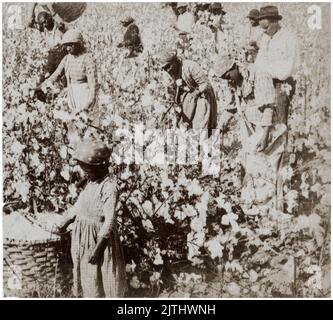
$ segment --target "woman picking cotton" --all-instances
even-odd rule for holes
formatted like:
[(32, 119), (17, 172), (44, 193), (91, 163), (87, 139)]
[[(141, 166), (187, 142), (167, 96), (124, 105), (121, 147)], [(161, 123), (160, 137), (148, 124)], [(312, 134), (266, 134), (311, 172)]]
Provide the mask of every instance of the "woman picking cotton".
[(126, 289), (126, 281), (124, 257), (117, 229), (116, 214), (116, 208), (118, 197), (115, 179), (109, 175), (109, 171), (111, 150), (107, 146), (102, 143), (91, 140), (84, 140), (78, 147), (74, 158), (88, 177), (88, 182), (59, 228), (58, 232), (63, 233), (71, 223), (74, 223), (72, 230), (71, 251), (73, 263), (73, 275), (74, 281), (73, 292), (76, 297), (123, 297)]
[(62, 40), (62, 44), (66, 49), (68, 54), (63, 59), (55, 71), (41, 86), (41, 87), (49, 85), (53, 82), (64, 72), (66, 77), (68, 86), (67, 91), (68, 103), (71, 110), (74, 114), (84, 111), (88, 113), (92, 111), (95, 105), (97, 96), (97, 69), (91, 54), (86, 52), (83, 42), (82, 34), (78, 30), (71, 29), (65, 33)]
[(193, 61), (185, 59), (180, 59), (177, 55), (176, 50), (166, 50), (158, 54), (157, 59), (162, 69), (169, 74), (177, 86), (176, 102), (181, 104), (182, 108), (182, 121), (187, 124), (189, 128), (200, 130), (207, 130), (207, 134), (208, 138), (212, 134), (212, 130), (216, 128), (217, 120), (217, 103), (213, 89), (207, 77), (198, 64)]

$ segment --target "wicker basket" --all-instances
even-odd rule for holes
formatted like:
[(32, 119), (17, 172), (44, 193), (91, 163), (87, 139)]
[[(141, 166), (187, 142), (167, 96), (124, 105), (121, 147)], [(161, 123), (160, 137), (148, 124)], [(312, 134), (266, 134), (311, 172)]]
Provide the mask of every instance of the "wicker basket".
[(62, 3), (53, 3), (52, 5), (52, 9), (66, 22), (71, 22), (77, 19), (82, 15), (85, 10), (87, 6), (87, 3), (78, 3), (80, 2), (72, 3), (68, 2), (68, 3), (64, 2)]
[(67, 235), (61, 238), (62, 239), (36, 242), (20, 241), (5, 239), (3, 246), (3, 287), (5, 296), (26, 297), (43, 297), (68, 296), (69, 294), (72, 281), (72, 266), (70, 256), (70, 237)]

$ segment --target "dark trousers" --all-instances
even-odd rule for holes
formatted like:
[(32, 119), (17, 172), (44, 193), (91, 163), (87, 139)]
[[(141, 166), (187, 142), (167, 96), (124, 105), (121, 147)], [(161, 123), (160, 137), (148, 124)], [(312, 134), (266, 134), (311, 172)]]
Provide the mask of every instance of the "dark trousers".
[[(287, 124), (290, 103), (292, 99), (295, 92), (296, 85), (296, 81), (292, 78), (290, 77), (283, 81), (281, 81), (277, 79), (273, 79), (273, 83), (276, 91), (276, 107), (278, 122), (281, 123)], [(284, 84), (288, 84), (291, 88), (289, 94), (281, 90)]]
[[(277, 79), (273, 79), (273, 83), (276, 91), (276, 106), (277, 122), (287, 125), (289, 112), (289, 107), (292, 99), (295, 93), (296, 85), (296, 81), (291, 77), (283, 81)], [(278, 172), (276, 184), (276, 209), (284, 212), (284, 191), (283, 193), (284, 180), (283, 176), (279, 173), (288, 164), (289, 158), (287, 151), (285, 151), (281, 154), (281, 158), (279, 160), (277, 168)], [(281, 90), (284, 84), (288, 84), (291, 88), (289, 94), (283, 90)], [(287, 148), (287, 136), (285, 142)]]

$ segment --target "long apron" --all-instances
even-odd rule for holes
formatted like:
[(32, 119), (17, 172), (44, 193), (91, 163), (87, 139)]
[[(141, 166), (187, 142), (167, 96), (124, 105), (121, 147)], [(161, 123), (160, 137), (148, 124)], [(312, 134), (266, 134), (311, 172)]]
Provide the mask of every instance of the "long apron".
[[(87, 82), (73, 82), (68, 71), (68, 59), (65, 66), (65, 73), (68, 86), (67, 89), (67, 94), (68, 104), (72, 114), (75, 114), (82, 111), (83, 109), (87, 107), (87, 103), (89, 98), (90, 92), (89, 86)], [(79, 129), (74, 121), (68, 127), (69, 133), (69, 137), (74, 137), (73, 139), (69, 138), (71, 144), (76, 145), (77, 141), (78, 143), (77, 133)], [(96, 107), (97, 103), (96, 101), (92, 109), (94, 110), (89, 115), (89, 119), (94, 126), (99, 127), (99, 113)], [(98, 138), (98, 131), (92, 127), (84, 129), (84, 137), (93, 136)]]

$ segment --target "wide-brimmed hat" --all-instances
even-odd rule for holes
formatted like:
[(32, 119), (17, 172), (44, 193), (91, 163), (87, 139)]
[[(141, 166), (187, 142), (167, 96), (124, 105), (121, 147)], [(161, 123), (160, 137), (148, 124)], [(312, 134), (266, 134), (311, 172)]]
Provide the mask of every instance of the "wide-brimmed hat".
[(156, 55), (156, 58), (159, 64), (163, 67), (168, 64), (176, 60), (177, 56), (177, 51), (174, 49), (167, 49), (162, 51)]
[(247, 18), (254, 19), (258, 19), (259, 17), (259, 10), (255, 9), (252, 9), (247, 16)]
[(258, 20), (269, 18), (273, 18), (279, 20), (283, 19), (282, 18), (282, 17), (279, 13), (278, 8), (275, 6), (267, 6), (260, 8), (260, 10)]
[(105, 165), (110, 163), (111, 149), (105, 144), (102, 142), (88, 139), (80, 142), (77, 147), (73, 159), (82, 162), (89, 165), (96, 166)]
[(77, 30), (73, 29), (69, 29), (64, 35), (62, 39), (62, 44), (73, 43), (83, 43), (83, 37), (81, 33)]
[(226, 12), (223, 8), (222, 4), (217, 2), (215, 2), (211, 4), (209, 8), (210, 8), (210, 10), (222, 9), (221, 10), (223, 15), (227, 13)]
[(214, 64), (212, 69), (215, 75), (219, 78), (223, 77), (226, 73), (232, 69), (235, 63), (235, 59), (229, 56), (230, 55), (225, 55), (221, 57), (220, 57)]

